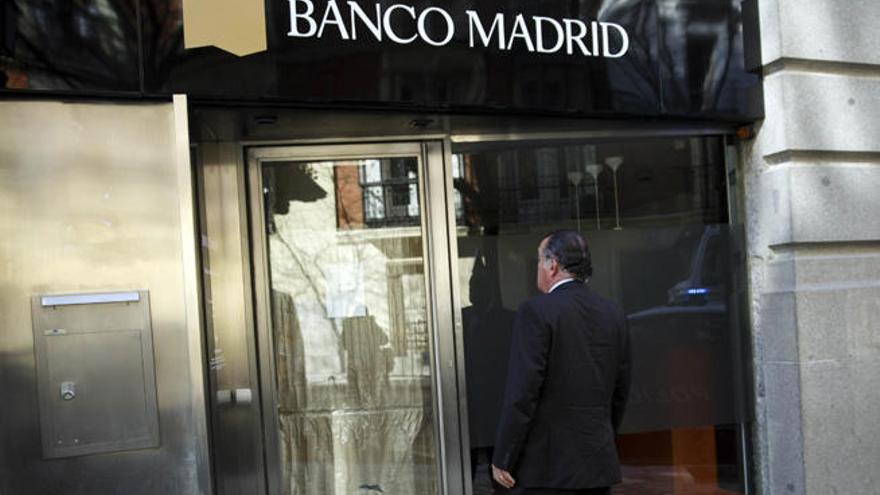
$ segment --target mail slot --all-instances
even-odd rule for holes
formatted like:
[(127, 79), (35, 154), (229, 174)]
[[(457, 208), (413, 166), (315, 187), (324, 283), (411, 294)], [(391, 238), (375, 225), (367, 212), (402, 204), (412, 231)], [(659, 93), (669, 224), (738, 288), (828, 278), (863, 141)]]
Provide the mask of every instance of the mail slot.
[(38, 382), (43, 455), (47, 458), (66, 457), (154, 447), (159, 446), (158, 423), (150, 311), (148, 290), (137, 291), (33, 296), (32, 312)]

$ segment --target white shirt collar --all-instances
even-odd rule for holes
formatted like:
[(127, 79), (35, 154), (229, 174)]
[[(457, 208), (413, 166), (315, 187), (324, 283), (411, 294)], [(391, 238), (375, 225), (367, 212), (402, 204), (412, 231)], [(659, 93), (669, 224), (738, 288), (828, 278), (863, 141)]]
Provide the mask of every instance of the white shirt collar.
[(556, 283), (552, 285), (548, 291), (548, 293), (552, 293), (556, 288), (568, 282), (571, 282), (576, 280), (570, 276), (569, 278), (565, 278), (556, 282)]

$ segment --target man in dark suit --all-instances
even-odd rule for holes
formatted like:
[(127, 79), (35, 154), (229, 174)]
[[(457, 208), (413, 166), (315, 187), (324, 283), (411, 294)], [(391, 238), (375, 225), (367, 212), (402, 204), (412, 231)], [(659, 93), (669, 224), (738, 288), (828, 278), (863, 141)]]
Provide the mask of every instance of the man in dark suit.
[(537, 285), (542, 294), (520, 305), (514, 325), (502, 418), (497, 430), (493, 463), (493, 478), (516, 494), (547, 494), (594, 495), (610, 493), (610, 486), (622, 480), (614, 436), (622, 418), (630, 380), (630, 351), (625, 319), (620, 307), (592, 292), (585, 283), (593, 273), (587, 242), (576, 231), (557, 231), (545, 237), (539, 245)]

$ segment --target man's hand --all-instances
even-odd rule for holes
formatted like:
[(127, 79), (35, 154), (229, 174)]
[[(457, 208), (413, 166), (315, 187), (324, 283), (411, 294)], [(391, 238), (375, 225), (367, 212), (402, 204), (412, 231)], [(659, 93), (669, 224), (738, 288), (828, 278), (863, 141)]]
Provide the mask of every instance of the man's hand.
[(508, 471), (497, 468), (493, 463), (492, 467), (492, 471), (493, 477), (496, 482), (508, 489), (514, 488), (515, 480)]

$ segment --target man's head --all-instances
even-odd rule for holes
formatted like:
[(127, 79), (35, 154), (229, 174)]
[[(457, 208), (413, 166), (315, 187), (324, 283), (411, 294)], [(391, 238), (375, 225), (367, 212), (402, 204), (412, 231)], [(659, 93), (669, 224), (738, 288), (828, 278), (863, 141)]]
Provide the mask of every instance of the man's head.
[(558, 281), (567, 278), (573, 278), (584, 281), (592, 275), (592, 268), (590, 252), (586, 241), (578, 232), (571, 230), (558, 230), (546, 236), (541, 242), (538, 248), (538, 263), (537, 284), (540, 291), (546, 293)]

